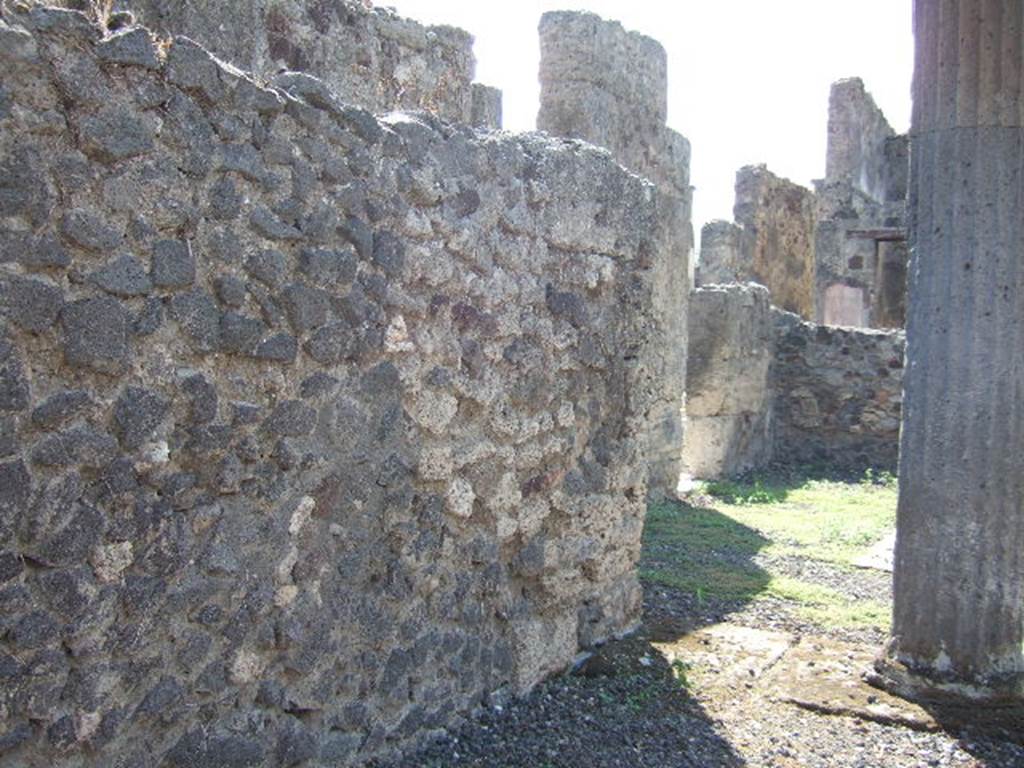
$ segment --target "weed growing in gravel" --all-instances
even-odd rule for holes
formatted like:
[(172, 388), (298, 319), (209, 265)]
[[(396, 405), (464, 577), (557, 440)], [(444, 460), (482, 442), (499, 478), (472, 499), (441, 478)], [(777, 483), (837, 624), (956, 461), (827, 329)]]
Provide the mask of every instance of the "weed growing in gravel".
[(875, 486), (879, 486), (896, 489), (897, 485), (897, 478), (892, 472), (885, 470), (876, 470), (869, 467), (865, 472), (861, 481), (862, 485)]
[(690, 689), (690, 682), (687, 676), (692, 667), (690, 663), (676, 657), (671, 663), (671, 667), (673, 674), (681, 689), (686, 690)]
[(655, 683), (651, 682), (642, 687), (628, 693), (625, 699), (625, 705), (635, 712), (641, 711), (656, 698), (659, 692)]

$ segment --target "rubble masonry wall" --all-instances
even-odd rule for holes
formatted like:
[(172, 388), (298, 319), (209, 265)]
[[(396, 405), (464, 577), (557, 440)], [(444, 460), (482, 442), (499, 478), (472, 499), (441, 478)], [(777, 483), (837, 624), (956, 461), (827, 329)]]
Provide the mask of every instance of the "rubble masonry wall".
[(691, 295), (690, 355), (687, 384), (687, 437), (684, 454), (688, 474), (701, 479), (732, 476), (773, 463), (780, 465), (826, 465), (848, 469), (879, 468), (896, 471), (900, 417), (904, 336), (902, 332), (827, 327), (803, 321), (797, 316), (769, 306), (769, 295), (761, 285), (731, 285), (703, 286)]
[(627, 169), (653, 181), (658, 189), (659, 226), (666, 235), (665, 256), (655, 263), (653, 310), (668, 332), (669, 343), (659, 350), (661, 390), (652, 411), (649, 453), (652, 491), (673, 493), (680, 475), (683, 438), (689, 263), (693, 242), (691, 218), (692, 192), (689, 181), (690, 149), (689, 141), (665, 125), (667, 110), (667, 57), (661, 45), (651, 38), (624, 29), (618, 22), (606, 21), (588, 12), (545, 12), (540, 23), (540, 106), (537, 121), (538, 129), (555, 135), (580, 138), (605, 148)]
[(689, 475), (700, 479), (736, 475), (767, 464), (772, 456), (772, 421), (769, 373), (774, 351), (774, 338), (768, 291), (762, 286), (752, 283), (706, 286), (691, 292), (689, 311), (690, 331), (687, 382), (687, 418), (684, 464)]
[(771, 376), (774, 418), (774, 460), (784, 464), (825, 464), (856, 469), (874, 467), (895, 471), (897, 465), (905, 337), (904, 332), (831, 327), (805, 322), (788, 313), (773, 310), (775, 321), (775, 355)]
[[(426, 26), (384, 8), (368, 8), (354, 0), (258, 0), (131, 0), (129, 6), (145, 25), (162, 34), (190, 37), (232, 64), (266, 77), (284, 69), (309, 72), (323, 79), (339, 97), (377, 113), (416, 109), (431, 111), (446, 120), (468, 124), (482, 124), (473, 120), (494, 119), (494, 110), (474, 113), (474, 100), (480, 98), (471, 87), (475, 67), (471, 34), (451, 26)], [(486, 123), (486, 127), (499, 128), (501, 123)]]
[(739, 228), (742, 259), (749, 272), (740, 276), (741, 281), (752, 280), (766, 286), (770, 291), (772, 304), (811, 320), (815, 315), (815, 260), (814, 237), (816, 210), (815, 198), (810, 190), (772, 173), (762, 165), (742, 167), (737, 173), (734, 219)]
[(38, 7), (0, 18), (0, 448), (0, 761), (29, 766), (240, 765), (345, 765), (408, 746), (497, 690), (522, 690), (571, 661), (578, 648), (634, 626), (641, 603), (635, 572), (646, 492), (645, 419), (659, 389), (663, 363), (651, 355), (672, 337), (653, 307), (660, 220), (655, 188), (580, 142), (479, 133), (422, 115), (378, 117), (340, 100), (319, 79), (284, 74), (265, 88), (184, 37), (159, 46), (143, 27), (107, 34), (78, 12)]

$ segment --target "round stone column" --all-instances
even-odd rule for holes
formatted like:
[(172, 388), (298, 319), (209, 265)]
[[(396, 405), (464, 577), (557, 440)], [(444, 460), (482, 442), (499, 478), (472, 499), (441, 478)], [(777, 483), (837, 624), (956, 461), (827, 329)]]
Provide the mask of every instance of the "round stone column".
[(916, 50), (911, 148), (911, 259), (909, 272), (905, 390), (901, 440), (892, 637), (877, 667), (880, 682), (904, 696), (921, 699), (1019, 700), (1024, 694), (1024, 268), (1024, 148), (1022, 81), (1023, 0), (914, 0)]

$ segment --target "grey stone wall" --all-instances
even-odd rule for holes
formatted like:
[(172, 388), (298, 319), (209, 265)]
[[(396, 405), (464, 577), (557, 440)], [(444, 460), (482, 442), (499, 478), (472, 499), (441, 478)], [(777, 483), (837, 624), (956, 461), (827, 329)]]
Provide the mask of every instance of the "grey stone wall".
[[(826, 177), (817, 187), (817, 225), (815, 230), (817, 322), (882, 328), (903, 327), (907, 254), (905, 244), (856, 234), (870, 231), (905, 230), (907, 182), (909, 164), (907, 136), (895, 133), (860, 80), (855, 78), (834, 83), (830, 93)], [(837, 297), (845, 297), (847, 306), (838, 306)]]
[(701, 230), (700, 251), (700, 259), (695, 271), (696, 286), (717, 285), (742, 282), (751, 278), (751, 271), (743, 258), (742, 247), (742, 230), (734, 223), (722, 220), (715, 220), (704, 224)]
[(475, 65), (471, 34), (451, 26), (429, 26), (401, 17), (388, 8), (368, 8), (354, 0), (132, 0), (127, 4), (142, 23), (161, 33), (188, 36), (232, 64), (268, 77), (283, 69), (308, 72), (321, 78), (343, 99), (378, 113), (399, 109), (418, 109), (430, 111), (449, 121), (472, 123), (474, 97), (471, 88)]
[(826, 167), (826, 179), (833, 181), (844, 180), (875, 200), (902, 199), (906, 194), (907, 165), (905, 153), (902, 165), (899, 160), (897, 146), (887, 150), (888, 142), (898, 138), (859, 77), (837, 81), (831, 86), (829, 104)]
[(661, 349), (660, 378), (663, 384), (653, 411), (650, 453), (652, 490), (673, 493), (679, 480), (683, 430), (683, 395), (685, 384), (687, 316), (690, 275), (689, 263), (692, 246), (692, 190), (689, 182), (690, 142), (665, 125), (667, 110), (667, 59), (663, 47), (653, 39), (624, 29), (618, 22), (606, 21), (591, 13), (560, 11), (544, 13), (539, 26), (541, 55), (540, 74), (541, 92), (537, 128), (555, 135), (579, 138), (608, 149), (623, 166), (653, 181), (659, 192), (659, 214), (667, 258), (659, 259), (655, 266), (653, 306), (673, 341)]
[(106, 34), (79, 13), (39, 7), (0, 17), (0, 489), (0, 763), (23, 766), (347, 765), (409, 745), (498, 689), (522, 690), (571, 661), (578, 647), (633, 627), (641, 604), (635, 573), (646, 491), (645, 418), (658, 394), (667, 329), (652, 308), (660, 218), (654, 188), (582, 143), (478, 133), (421, 116), (393, 115), (384, 121), (341, 101), (314, 77), (289, 73), (265, 88), (184, 37), (159, 45), (142, 27)]
[(772, 458), (772, 396), (769, 385), (769, 371), (774, 353), (774, 332), (767, 289), (757, 284), (706, 286), (691, 292), (689, 308), (689, 357), (687, 371), (687, 421), (684, 464), (689, 475), (698, 479), (736, 475), (767, 464)]
[(742, 167), (737, 173), (734, 218), (740, 230), (740, 249), (743, 272), (738, 276), (741, 281), (752, 280), (766, 286), (771, 293), (773, 304), (812, 320), (815, 315), (815, 258), (814, 237), (816, 210), (814, 194), (806, 188), (775, 175), (763, 165)]
[(774, 393), (774, 458), (781, 463), (823, 463), (854, 468), (879, 467), (895, 471), (898, 453), (905, 337), (903, 332), (828, 327), (805, 322), (790, 313), (774, 310), (776, 349), (771, 375), (771, 386)]
[(477, 83), (473, 83), (472, 88), (472, 110), (470, 123), (475, 127), (486, 129), (500, 129), (503, 123), (502, 106), (502, 93), (499, 89)]
[(900, 332), (827, 327), (803, 321), (796, 315), (769, 306), (769, 293), (759, 284), (731, 285), (704, 286), (691, 294), (690, 345), (687, 385), (687, 426), (684, 458), (688, 475), (702, 479), (733, 476), (772, 464), (784, 466), (815, 464), (857, 470), (873, 467), (896, 470), (902, 398), (904, 334)]

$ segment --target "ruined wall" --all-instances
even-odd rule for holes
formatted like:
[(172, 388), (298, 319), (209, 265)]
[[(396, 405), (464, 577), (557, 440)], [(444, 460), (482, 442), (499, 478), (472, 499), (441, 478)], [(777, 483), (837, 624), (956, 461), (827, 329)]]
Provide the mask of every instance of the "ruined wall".
[[(893, 167), (886, 151), (886, 143), (897, 136), (859, 78), (839, 80), (830, 87), (826, 168), (826, 179), (833, 181), (844, 180), (870, 197), (880, 201), (885, 200), (896, 183), (892, 176), (899, 173), (899, 166)], [(902, 169), (903, 197), (906, 190), (906, 166)]]
[(815, 230), (817, 319), (820, 323), (872, 327), (902, 327), (904, 314), (907, 250), (903, 242), (885, 239), (905, 230), (907, 182), (909, 164), (907, 136), (897, 136), (859, 78), (836, 82), (830, 91), (826, 178), (817, 185), (817, 226)]
[(828, 327), (805, 322), (791, 314), (774, 310), (776, 352), (771, 374), (774, 397), (774, 458), (781, 463), (826, 463), (857, 468), (873, 466), (895, 471), (898, 451), (905, 335), (900, 331), (884, 331)]
[(475, 127), (486, 129), (501, 129), (503, 122), (503, 116), (502, 93), (499, 89), (478, 83), (472, 83), (472, 100), (470, 124)]
[(722, 220), (713, 220), (703, 225), (701, 230), (700, 251), (700, 259), (696, 269), (695, 283), (699, 286), (744, 282), (752, 277), (749, 265), (744, 260), (742, 250), (742, 230), (734, 223)]
[[(816, 265), (817, 321), (824, 324), (884, 328), (903, 327), (907, 259), (909, 255), (904, 240), (891, 241), (882, 239), (905, 231), (905, 202), (878, 203), (850, 184), (826, 182), (818, 187), (818, 213), (815, 234)], [(856, 295), (859, 310), (854, 320), (849, 320), (831, 298), (838, 291)], [(871, 231), (880, 233), (873, 237)]]
[(659, 382), (647, 345), (665, 346), (666, 330), (651, 311), (658, 217), (652, 185), (626, 173), (604, 153), (576, 142), (489, 134), (397, 114), (384, 121), (340, 101), (314, 77), (287, 74), (265, 89), (183, 37), (159, 48), (141, 27), (106, 36), (77, 12), (37, 8), (0, 18), (0, 428), (0, 763), (23, 766), (345, 765), (407, 745), (504, 686), (522, 690), (571, 661), (578, 647), (634, 626), (641, 598), (635, 575), (646, 488), (644, 420)]
[(378, 113), (399, 109), (425, 109), (451, 121), (474, 124), (474, 95), (471, 88), (475, 65), (470, 34), (451, 26), (426, 26), (381, 7), (369, 9), (354, 0), (168, 0), (131, 0), (129, 5), (143, 23), (160, 33), (188, 36), (237, 66), (267, 76), (284, 69), (309, 72), (323, 79), (341, 98)]
[(687, 421), (684, 464), (689, 475), (698, 479), (734, 475), (762, 466), (770, 461), (772, 454), (772, 401), (768, 375), (774, 352), (774, 331), (767, 289), (757, 284), (706, 286), (691, 292), (689, 308), (690, 335), (687, 374)]
[(692, 293), (690, 307), (690, 349), (687, 384), (687, 429), (684, 458), (688, 475), (703, 479), (732, 476), (768, 465), (824, 464), (858, 470), (873, 466), (895, 470), (898, 451), (904, 341), (903, 332), (832, 328), (803, 321), (797, 316), (769, 306), (770, 294), (762, 286), (733, 284), (701, 287)]
[(815, 318), (815, 199), (811, 191), (786, 179), (777, 176), (761, 165), (741, 168), (737, 173), (734, 212), (735, 223), (741, 228), (741, 254), (750, 274), (740, 274), (740, 280), (753, 280), (768, 287), (773, 304), (808, 319)]
[(689, 264), (693, 236), (691, 220), (692, 192), (689, 182), (690, 144), (685, 138), (665, 126), (667, 111), (667, 58), (663, 47), (651, 38), (624, 29), (618, 22), (606, 21), (589, 12), (545, 12), (539, 26), (541, 54), (540, 75), (541, 91), (537, 127), (554, 135), (580, 138), (607, 149), (625, 167), (653, 181), (657, 185), (660, 229), (667, 234), (665, 256), (656, 262), (654, 309), (673, 341), (660, 351), (662, 389), (653, 410), (650, 452), (652, 489), (673, 492), (679, 477), (683, 428)]

